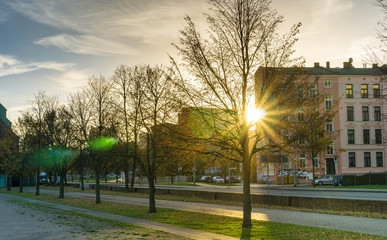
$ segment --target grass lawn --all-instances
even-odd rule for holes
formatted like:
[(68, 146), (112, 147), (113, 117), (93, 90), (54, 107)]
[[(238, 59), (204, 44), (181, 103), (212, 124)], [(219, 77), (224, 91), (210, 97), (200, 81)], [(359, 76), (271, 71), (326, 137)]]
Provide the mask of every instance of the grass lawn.
[[(20, 193), (16, 191), (8, 192), (1, 188), (0, 193), (12, 194), (13, 195), (57, 203), (69, 205), (84, 208), (126, 216), (138, 218), (180, 226), (220, 234), (237, 237), (241, 237), (241, 229), (242, 219), (208, 214), (159, 208), (157, 213), (150, 214), (147, 207), (127, 204), (108, 202), (103, 202), (100, 204), (95, 204), (93, 199), (85, 199), (65, 197), (64, 199), (58, 199), (56, 196), (44, 194), (37, 196), (33, 193), (28, 192)], [(320, 228), (300, 226), (292, 224), (287, 224), (261, 221), (253, 220), (253, 227), (251, 230), (251, 238), (254, 239), (345, 239), (387, 239), (386, 237), (377, 236), (341, 231)]]
[(359, 186), (322, 186), (317, 188), (339, 188), (356, 189), (387, 189), (387, 185), (363, 185)]
[[(387, 213), (364, 212), (354, 211), (341, 211), (318, 209), (312, 209), (302, 208), (287, 206), (281, 206), (261, 204), (252, 204), (252, 207), (259, 208), (267, 208), (278, 209), (299, 211), (308, 212), (314, 212), (319, 213), (341, 215), (354, 216), (365, 217), (380, 218), (387, 219)], [(197, 197), (187, 197), (171, 195), (158, 195), (156, 190), (156, 199), (176, 201), (191, 202), (207, 203), (227, 205), (233, 205), (242, 206), (242, 202), (225, 201), (221, 200), (205, 199)], [(103, 190), (101, 190), (101, 194), (131, 197), (148, 198), (148, 194), (132, 192), (127, 193), (125, 192), (118, 192)], [(65, 192), (80, 192), (91, 193), (95, 194), (95, 190), (88, 189), (82, 190), (79, 188), (75, 188), (67, 186), (65, 188)], [(58, 191), (60, 187), (48, 186), (41, 186), (41, 188)]]

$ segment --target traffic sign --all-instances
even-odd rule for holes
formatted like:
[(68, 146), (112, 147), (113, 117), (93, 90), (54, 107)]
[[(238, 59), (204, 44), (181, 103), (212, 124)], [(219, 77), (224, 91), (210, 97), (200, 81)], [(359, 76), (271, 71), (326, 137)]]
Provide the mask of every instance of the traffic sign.
[(196, 172), (196, 168), (191, 169), (194, 171), (192, 172)]

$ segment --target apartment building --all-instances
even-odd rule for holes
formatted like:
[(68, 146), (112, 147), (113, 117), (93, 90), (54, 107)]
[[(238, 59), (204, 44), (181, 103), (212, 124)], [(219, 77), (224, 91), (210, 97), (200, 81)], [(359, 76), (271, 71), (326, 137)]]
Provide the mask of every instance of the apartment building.
[[(348, 62), (344, 62), (342, 67), (336, 68), (331, 68), (328, 61), (325, 66), (321, 66), (316, 62), (313, 67), (308, 67), (304, 68), (305, 75), (309, 76), (310, 82), (317, 81), (315, 88), (316, 91), (325, 96), (325, 107), (327, 111), (333, 108), (337, 109), (338, 111), (332, 121), (326, 123), (326, 130), (331, 132), (339, 130), (339, 134), (326, 151), (319, 154), (318, 159), (315, 160), (315, 171), (316, 175), (335, 174), (343, 175), (348, 174), (362, 174), (370, 172), (382, 172), (387, 171), (386, 153), (387, 154), (385, 145), (387, 137), (386, 133), (387, 107), (386, 101), (383, 95), (384, 84), (382, 80), (386, 75), (387, 66), (379, 67), (375, 64), (371, 67), (355, 68), (352, 64), (352, 58)], [(294, 164), (296, 164), (296, 168), (308, 173), (306, 178), (311, 179), (311, 174), (312, 164), (310, 159), (306, 159), (303, 155), (296, 152), (295, 155), (297, 161), (289, 161), (285, 168), (294, 169)], [(274, 162), (270, 168), (270, 177), (273, 179), (280, 169), (276, 169)], [(263, 165), (260, 161), (258, 155), (258, 166)], [(337, 103), (340, 106), (332, 106)], [(265, 174), (263, 170), (261, 175)]]

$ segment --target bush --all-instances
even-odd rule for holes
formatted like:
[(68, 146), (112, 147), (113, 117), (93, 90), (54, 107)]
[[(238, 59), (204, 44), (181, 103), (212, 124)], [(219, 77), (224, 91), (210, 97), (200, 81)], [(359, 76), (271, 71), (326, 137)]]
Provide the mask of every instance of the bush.
[(344, 175), (343, 178), (343, 185), (346, 186), (366, 185), (387, 185), (387, 172), (382, 172), (384, 173), (369, 173), (361, 175)]

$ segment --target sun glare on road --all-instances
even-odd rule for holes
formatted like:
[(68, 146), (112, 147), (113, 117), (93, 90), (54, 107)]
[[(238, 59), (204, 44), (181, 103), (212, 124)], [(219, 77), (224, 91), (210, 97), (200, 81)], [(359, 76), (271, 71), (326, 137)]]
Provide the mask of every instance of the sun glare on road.
[(248, 108), (247, 111), (247, 119), (248, 123), (252, 123), (257, 122), (264, 118), (266, 114), (265, 110), (264, 110), (260, 108)]

